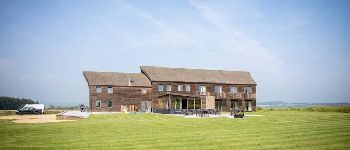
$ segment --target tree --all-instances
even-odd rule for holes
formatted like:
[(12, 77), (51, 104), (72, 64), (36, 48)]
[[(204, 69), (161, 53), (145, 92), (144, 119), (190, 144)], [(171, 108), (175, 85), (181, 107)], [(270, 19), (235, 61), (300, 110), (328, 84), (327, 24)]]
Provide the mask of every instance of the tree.
[(1, 96), (0, 99), (0, 110), (13, 110), (18, 109), (22, 107), (26, 104), (37, 104), (40, 102), (36, 101), (35, 103), (35, 101), (30, 99), (20, 98), (9, 97)]

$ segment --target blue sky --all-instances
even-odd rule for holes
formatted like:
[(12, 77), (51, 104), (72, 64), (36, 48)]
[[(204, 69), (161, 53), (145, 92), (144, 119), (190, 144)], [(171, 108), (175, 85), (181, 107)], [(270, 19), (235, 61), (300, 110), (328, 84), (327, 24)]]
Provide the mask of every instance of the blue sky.
[(100, 71), (139, 72), (139, 65), (149, 65), (169, 67), (180, 67), (250, 71), (257, 84), (258, 101), (267, 101), (280, 100), (288, 102), (350, 102), (350, 80), (348, 76), (350, 71), (350, 1), (300, 0), (283, 1), (277, 0), (219, 1), (165, 1), (145, 0), (115, 1), (87, 1), (77, 0), (71, 1), (1, 0), (0, 8), (0, 95), (35, 99), (43, 103), (58, 105), (88, 103), (88, 93), (87, 84), (82, 74), (84, 70)]

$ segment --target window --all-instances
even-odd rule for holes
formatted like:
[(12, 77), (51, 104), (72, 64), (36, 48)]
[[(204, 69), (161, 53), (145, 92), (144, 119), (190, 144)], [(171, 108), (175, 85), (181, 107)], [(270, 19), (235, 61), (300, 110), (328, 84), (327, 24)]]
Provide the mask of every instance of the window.
[(247, 93), (252, 93), (252, 87), (248, 86), (247, 86), (245, 87), (244, 88), (244, 92)]
[(183, 85), (178, 85), (178, 91), (183, 91)]
[(199, 91), (202, 92), (206, 92), (206, 86), (204, 85), (200, 85), (199, 87)]
[(181, 108), (181, 102), (182, 102), (180, 98), (175, 98), (175, 103), (174, 107), (176, 110), (180, 110)]
[(147, 89), (145, 88), (141, 88), (142, 95), (143, 94), (147, 94)]
[(222, 93), (222, 86), (215, 86), (215, 92), (218, 93)]
[(101, 93), (101, 86), (96, 86), (96, 91), (94, 92), (98, 93)]
[(246, 101), (245, 104), (246, 104), (245, 111), (252, 111), (252, 101)]
[(96, 107), (101, 107), (101, 100), (96, 100)]
[(158, 87), (158, 91), (160, 91), (158, 92), (163, 91), (163, 84), (159, 84)]
[(190, 92), (190, 85), (188, 83), (186, 86), (186, 92)]
[(110, 85), (108, 88), (108, 93), (113, 93), (113, 89)]
[(108, 100), (108, 107), (112, 107), (112, 100)]
[(166, 87), (166, 91), (169, 91), (167, 92), (171, 91), (171, 84), (167, 84)]
[(238, 109), (238, 101), (231, 101), (231, 106), (232, 110), (234, 110)]
[(231, 86), (230, 88), (230, 92), (235, 93), (237, 93), (237, 87), (235, 86)]

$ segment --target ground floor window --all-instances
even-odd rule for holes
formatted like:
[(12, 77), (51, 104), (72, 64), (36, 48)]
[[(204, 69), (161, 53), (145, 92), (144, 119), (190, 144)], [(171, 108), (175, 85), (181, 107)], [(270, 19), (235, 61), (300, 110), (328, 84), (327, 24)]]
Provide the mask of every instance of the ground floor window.
[(174, 108), (177, 110), (181, 109), (181, 99), (179, 98), (175, 98), (175, 101)]
[(195, 109), (201, 109), (201, 100), (199, 99), (195, 99)]
[(164, 98), (165, 99), (161, 99), (159, 103), (161, 109), (168, 109), (169, 107), (169, 101), (168, 100)]
[(195, 103), (194, 99), (187, 99), (188, 103), (188, 109), (194, 109)]
[(97, 100), (94, 102), (96, 102), (95, 106), (97, 107), (101, 107), (101, 100)]
[(112, 100), (108, 100), (107, 105), (108, 103), (108, 107), (112, 107)]

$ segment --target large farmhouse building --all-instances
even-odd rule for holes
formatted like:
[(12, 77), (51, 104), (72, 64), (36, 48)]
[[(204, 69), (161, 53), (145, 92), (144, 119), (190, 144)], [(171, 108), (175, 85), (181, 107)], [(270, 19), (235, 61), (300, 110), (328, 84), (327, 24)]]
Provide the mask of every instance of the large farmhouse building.
[(119, 112), (133, 112), (137, 111), (144, 112), (151, 112), (157, 110), (167, 110), (171, 112), (178, 110), (189, 109), (216, 109), (222, 111), (229, 111), (233, 109), (245, 109), (245, 111), (256, 111), (256, 85), (249, 72), (237, 71), (210, 70), (198, 69), (171, 68), (148, 66), (140, 66), (141, 73), (98, 72), (86, 71), (82, 72), (88, 84), (89, 90), (89, 109), (93, 112), (108, 112), (112, 111)]

